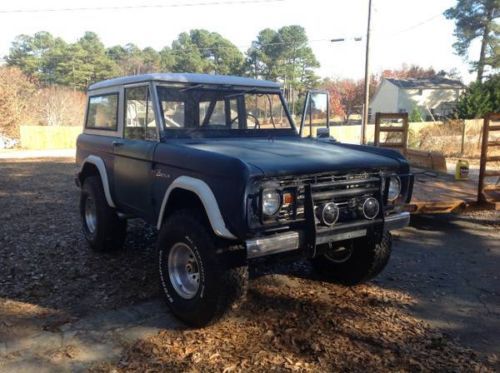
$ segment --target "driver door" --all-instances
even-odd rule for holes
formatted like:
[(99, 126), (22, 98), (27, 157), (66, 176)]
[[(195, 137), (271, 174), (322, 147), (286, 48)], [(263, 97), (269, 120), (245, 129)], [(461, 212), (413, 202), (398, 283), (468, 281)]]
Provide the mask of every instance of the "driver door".
[(114, 159), (114, 190), (117, 201), (121, 209), (127, 212), (131, 212), (142, 217), (146, 218), (153, 212), (151, 195), (153, 182), (153, 157), (155, 149), (158, 144), (158, 132), (148, 84), (138, 86), (124, 88), (124, 131), (122, 139), (117, 140), (113, 143)]

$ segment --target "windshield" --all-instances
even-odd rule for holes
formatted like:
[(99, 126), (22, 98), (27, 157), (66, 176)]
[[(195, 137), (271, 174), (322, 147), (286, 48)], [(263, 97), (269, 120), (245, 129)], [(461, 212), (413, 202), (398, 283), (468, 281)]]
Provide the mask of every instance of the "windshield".
[(161, 114), (165, 128), (168, 132), (178, 130), (185, 130), (178, 132), (207, 131), (213, 130), (234, 132), (243, 130), (249, 132), (281, 130), (294, 130), (279, 91), (266, 91), (255, 89), (244, 90), (188, 87), (170, 87), (158, 86), (158, 92)]

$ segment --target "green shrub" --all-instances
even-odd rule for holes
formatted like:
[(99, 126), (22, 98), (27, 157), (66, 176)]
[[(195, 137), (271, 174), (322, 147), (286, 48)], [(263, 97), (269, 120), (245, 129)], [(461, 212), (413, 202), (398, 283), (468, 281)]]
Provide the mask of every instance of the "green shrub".
[(482, 83), (480, 82), (475, 82), (471, 83), (465, 92), (460, 97), (458, 101), (455, 116), (461, 119), (470, 119), (481, 118), (490, 112), (500, 112), (500, 74), (496, 74), (486, 81)]
[(417, 106), (414, 106), (409, 116), (409, 121), (412, 122), (421, 122), (423, 121), (422, 116), (420, 110)]

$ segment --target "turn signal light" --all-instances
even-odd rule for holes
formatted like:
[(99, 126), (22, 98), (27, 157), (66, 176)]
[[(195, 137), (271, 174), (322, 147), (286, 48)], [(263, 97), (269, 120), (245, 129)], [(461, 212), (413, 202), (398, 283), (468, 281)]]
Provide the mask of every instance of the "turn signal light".
[(293, 203), (294, 201), (294, 195), (291, 193), (286, 192), (288, 193), (283, 193), (283, 205), (288, 205)]

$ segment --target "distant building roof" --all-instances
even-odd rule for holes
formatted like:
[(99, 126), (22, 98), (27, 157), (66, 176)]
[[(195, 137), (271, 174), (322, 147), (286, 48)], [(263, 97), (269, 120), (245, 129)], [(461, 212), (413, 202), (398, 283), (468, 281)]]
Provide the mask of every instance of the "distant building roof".
[(94, 90), (113, 86), (151, 81), (156, 81), (174, 83), (210, 84), (219, 85), (226, 85), (252, 87), (278, 89), (282, 86), (279, 83), (263, 80), (242, 77), (223, 75), (216, 75), (192, 73), (151, 73), (141, 75), (129, 76), (111, 79), (95, 83), (89, 86), (89, 90)]
[(430, 78), (412, 79), (400, 79), (386, 78), (384, 79), (400, 88), (407, 89), (454, 89), (465, 88), (464, 84), (458, 80), (450, 79), (438, 76)]

